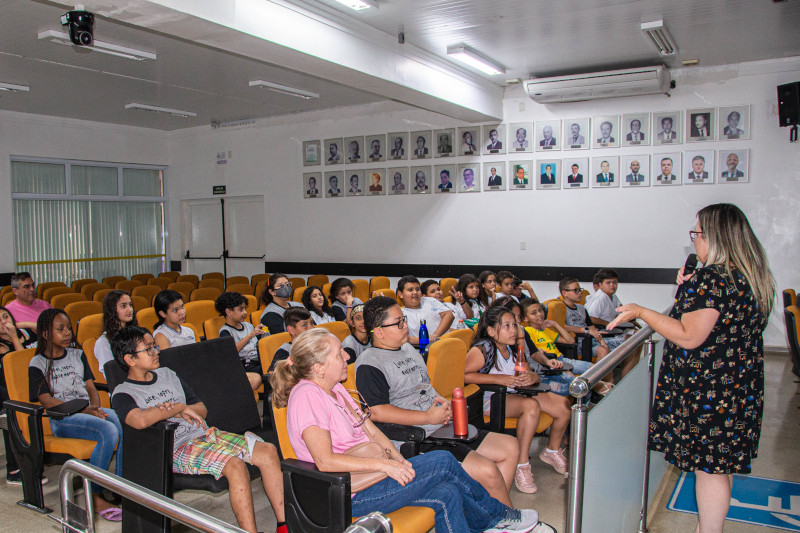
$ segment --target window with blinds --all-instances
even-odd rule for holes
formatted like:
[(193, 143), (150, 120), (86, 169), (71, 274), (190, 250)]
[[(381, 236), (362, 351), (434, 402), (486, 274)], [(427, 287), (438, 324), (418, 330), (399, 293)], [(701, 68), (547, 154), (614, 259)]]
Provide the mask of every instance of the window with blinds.
[(37, 282), (62, 281), (68, 284), (75, 279), (90, 278), (99, 279), (113, 275), (129, 276), (139, 273), (158, 274), (166, 269), (166, 204), (163, 167), (62, 161), (11, 159), (11, 173), (16, 271), (30, 271)]

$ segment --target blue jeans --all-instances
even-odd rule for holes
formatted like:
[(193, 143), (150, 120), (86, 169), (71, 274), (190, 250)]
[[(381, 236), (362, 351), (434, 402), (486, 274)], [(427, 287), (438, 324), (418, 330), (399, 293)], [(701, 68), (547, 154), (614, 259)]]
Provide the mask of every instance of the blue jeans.
[(414, 457), (410, 459), (415, 471), (415, 479), (404, 487), (395, 480), (388, 478), (375, 485), (356, 494), (352, 500), (352, 516), (362, 516), (374, 511), (388, 513), (407, 506), (429, 507), (435, 511), (435, 526), (438, 533), (482, 532), (496, 525), (504, 516), (507, 507), (496, 499), (492, 498), (480, 484), (469, 477), (458, 462), (449, 452), (438, 450)]
[(541, 383), (550, 385), (552, 393), (564, 396), (569, 396), (569, 385), (575, 376), (586, 372), (593, 364), (588, 361), (572, 359), (560, 356), (559, 360), (564, 363), (568, 363), (574, 366), (572, 372), (563, 372), (549, 376), (541, 376)]
[[(104, 420), (89, 414), (79, 413), (71, 415), (61, 420), (50, 419), (50, 424), (53, 434), (58, 437), (67, 438), (72, 438), (98, 441), (88, 462), (94, 466), (107, 470), (116, 447), (117, 457), (114, 474), (122, 476), (122, 438), (123, 430), (114, 410), (101, 408), (109, 417)], [(92, 484), (92, 491), (98, 493), (102, 491), (102, 487)]]

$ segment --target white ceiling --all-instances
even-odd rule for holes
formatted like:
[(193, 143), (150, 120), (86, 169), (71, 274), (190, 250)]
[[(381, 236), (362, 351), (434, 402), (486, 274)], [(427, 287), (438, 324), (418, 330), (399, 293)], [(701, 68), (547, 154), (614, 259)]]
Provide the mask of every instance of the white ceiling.
[[(137, 20), (114, 9), (115, 0), (96, 3), (95, 39), (157, 53), (157, 61), (137, 62), (37, 40), (38, 32), (60, 28), (59, 17), (67, 8), (64, 3), (33, 0), (4, 0), (0, 15), (0, 81), (31, 86), (30, 92), (0, 93), (0, 109), (168, 130), (204, 125), (211, 122), (258, 118), (393, 99), (462, 118), (452, 102), (418, 99), (397, 81), (397, 73), (386, 74), (374, 59), (353, 76), (354, 68), (330, 62), (313, 69), (293, 50), (295, 60), (282, 56), (270, 65), (269, 43), (224, 26), (193, 40), (191, 31), (173, 32), (156, 23), (135, 25)], [(318, 19), (347, 27), (349, 32), (392, 43), (386, 53), (401, 53), (469, 80), (490, 99), (499, 99), (503, 93), (490, 90), (494, 83), (503, 87), (507, 80), (662, 63), (677, 68), (682, 60), (698, 58), (703, 66), (800, 56), (800, 0), (775, 3), (768, 0), (493, 0), (378, 0), (380, 8), (355, 13), (331, 0), (261, 0), (310, 12)], [(456, 66), (448, 67), (446, 46), (464, 43), (506, 66), (508, 74), (494, 79)], [(678, 55), (661, 59), (639, 29), (640, 22), (664, 18), (679, 47)], [(320, 99), (304, 100), (247, 85), (253, 79), (268, 80), (320, 93)], [(123, 109), (132, 102), (196, 112), (198, 117), (184, 118)], [(161, 16), (160, 6), (144, 0), (126, 2), (141, 16)], [(402, 28), (406, 45), (396, 45), (396, 35)], [(236, 2), (216, 0), (222, 11)], [(392, 83), (370, 83), (371, 78)], [(246, 38), (246, 46), (233, 46)]]

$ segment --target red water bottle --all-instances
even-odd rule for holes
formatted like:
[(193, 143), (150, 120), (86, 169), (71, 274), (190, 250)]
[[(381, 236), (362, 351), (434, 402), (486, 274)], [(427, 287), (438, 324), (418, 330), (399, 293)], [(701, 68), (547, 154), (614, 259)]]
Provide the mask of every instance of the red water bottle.
[(467, 436), (469, 432), (468, 427), (468, 422), (466, 402), (462, 388), (454, 388), (452, 395), (452, 400), (451, 404), (453, 421), (453, 431), (455, 436)]
[(515, 362), (515, 377), (519, 377), (523, 375), (527, 372), (527, 365), (523, 345), (521, 342), (518, 346)]

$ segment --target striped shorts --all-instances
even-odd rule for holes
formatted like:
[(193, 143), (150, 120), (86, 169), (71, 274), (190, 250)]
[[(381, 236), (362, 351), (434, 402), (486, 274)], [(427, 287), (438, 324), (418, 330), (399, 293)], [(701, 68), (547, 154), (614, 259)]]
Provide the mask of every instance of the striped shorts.
[(232, 458), (237, 457), (248, 463), (252, 462), (247, 443), (248, 437), (257, 441), (264, 442), (261, 438), (249, 432), (245, 435), (241, 435), (222, 431), (214, 427), (210, 427), (204, 436), (189, 441), (180, 446), (173, 454), (173, 471), (177, 473), (194, 475), (203, 474), (210, 474), (219, 479), (226, 464)]

